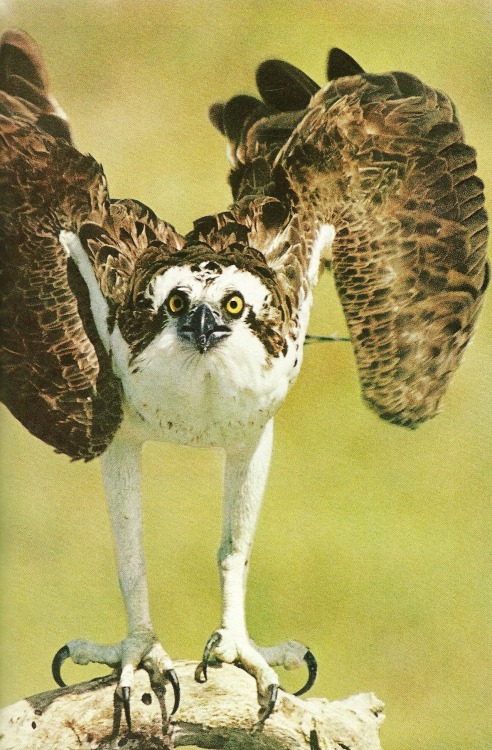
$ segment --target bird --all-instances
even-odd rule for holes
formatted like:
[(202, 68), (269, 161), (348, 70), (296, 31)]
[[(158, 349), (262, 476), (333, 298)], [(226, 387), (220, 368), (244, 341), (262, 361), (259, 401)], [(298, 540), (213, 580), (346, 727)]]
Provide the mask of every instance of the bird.
[(150, 616), (142, 537), (140, 450), (147, 440), (223, 449), (225, 456), (222, 534), (218, 557), (222, 599), (222, 621), (207, 640), (195, 677), (204, 683), (211, 662), (229, 662), (243, 668), (256, 679), (260, 724), (266, 721), (276, 706), (280, 680), (273, 666), (308, 667), (308, 679), (298, 695), (312, 687), (318, 670), (313, 652), (297, 640), (261, 648), (249, 637), (244, 602), (250, 552), (269, 468), (273, 439), (273, 419), (300, 371), (314, 290), (323, 266), (331, 268), (351, 336), (363, 399), (381, 418), (410, 429), (434, 416), (474, 330), (489, 279), (486, 258), (487, 223), (482, 183), (476, 175), (475, 150), (466, 144), (452, 100), (407, 73), (369, 74), (349, 55), (335, 47), (328, 56), (328, 83), (322, 88), (292, 64), (271, 58), (260, 65), (256, 78), (260, 98), (242, 94), (210, 107), (210, 121), (226, 137), (233, 203), (223, 212), (198, 218), (184, 236), (138, 200), (110, 198), (102, 165), (75, 148), (66, 116), (50, 92), (46, 67), (36, 43), (24, 31), (6, 31), (0, 45), (0, 134), (2, 145), (0, 216), (2, 367), (2, 402), (33, 435), (76, 461), (100, 458), (128, 632), (121, 642), (107, 646), (80, 639), (68, 641), (53, 658), (52, 674), (60, 686), (63, 661), (103, 663), (119, 671), (117, 691), (131, 729), (131, 692), (136, 668), (145, 667), (153, 683), (173, 687), (172, 717), (179, 707), (180, 689), (173, 662), (157, 638)]

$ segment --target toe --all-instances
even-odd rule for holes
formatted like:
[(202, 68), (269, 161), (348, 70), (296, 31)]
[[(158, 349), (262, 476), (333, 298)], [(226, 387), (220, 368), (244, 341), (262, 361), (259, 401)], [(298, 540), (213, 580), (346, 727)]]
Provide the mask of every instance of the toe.
[(64, 662), (70, 657), (74, 663), (81, 665), (86, 665), (92, 662), (106, 664), (113, 668), (117, 667), (121, 660), (121, 648), (119, 645), (109, 646), (102, 646), (93, 642), (81, 639), (68, 642), (55, 655), (52, 662), (52, 674), (55, 681), (61, 688), (67, 686), (61, 676), (61, 668)]
[(152, 684), (154, 685), (169, 682), (173, 690), (174, 698), (174, 703), (170, 715), (176, 714), (180, 701), (180, 687), (178, 678), (172, 661), (159, 642), (155, 642), (141, 661), (141, 665), (148, 673)]
[(123, 697), (123, 690), (126, 689), (132, 690), (134, 683), (134, 676), (136, 665), (130, 662), (123, 665), (121, 670), (119, 683), (118, 686), (118, 690)]
[(260, 705), (259, 722), (263, 723), (270, 715), (274, 709), (278, 693), (278, 677), (276, 673), (269, 665), (261, 653), (254, 646), (244, 634), (238, 635), (226, 628), (222, 628), (213, 633), (206, 643), (202, 659), (195, 672), (195, 679), (199, 682), (207, 682), (207, 668), (213, 658), (228, 663), (234, 664), (249, 673), (256, 680), (258, 699)]
[(271, 647), (262, 647), (254, 646), (257, 650), (265, 659), (270, 666), (282, 666), (287, 670), (297, 669), (305, 664), (308, 669), (308, 677), (304, 686), (293, 694), (297, 696), (304, 694), (314, 685), (317, 675), (317, 663), (313, 653), (302, 643), (295, 641), (287, 641)]

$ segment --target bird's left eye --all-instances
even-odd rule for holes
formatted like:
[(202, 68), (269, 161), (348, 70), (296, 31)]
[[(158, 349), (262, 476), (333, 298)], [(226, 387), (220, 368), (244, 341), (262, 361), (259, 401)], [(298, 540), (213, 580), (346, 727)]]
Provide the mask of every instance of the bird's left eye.
[(166, 303), (169, 310), (173, 315), (177, 315), (185, 311), (188, 305), (188, 298), (186, 294), (182, 292), (178, 291), (171, 294), (168, 299)]
[(238, 317), (242, 312), (244, 308), (244, 301), (242, 297), (239, 293), (234, 293), (225, 298), (223, 305), (226, 312), (232, 317)]

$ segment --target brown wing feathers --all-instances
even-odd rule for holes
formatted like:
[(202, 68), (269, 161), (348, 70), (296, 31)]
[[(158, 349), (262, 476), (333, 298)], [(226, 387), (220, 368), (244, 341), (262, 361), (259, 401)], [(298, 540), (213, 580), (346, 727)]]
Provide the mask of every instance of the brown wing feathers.
[[(487, 233), (481, 181), (473, 174), (476, 166), (474, 151), (463, 144), (463, 136), (450, 100), (409, 75), (357, 76), (340, 79), (312, 101), (312, 116), (305, 119), (304, 128), (312, 135), (310, 146), (318, 152), (306, 170), (303, 131), (296, 131), (282, 159), (293, 188), (300, 198), (299, 212), (333, 223), (337, 232), (332, 251), (335, 280), (354, 345), (364, 398), (384, 419), (410, 427), (433, 416), (472, 333), (487, 282), (485, 247)], [(319, 184), (322, 173), (325, 178), (325, 193), (313, 202), (309, 195), (309, 184)], [(473, 200), (473, 213), (465, 207)]]
[[(336, 233), (332, 254), (335, 280), (353, 341), (363, 395), (382, 418), (411, 427), (434, 415), (450, 378), (473, 331), (488, 279), (485, 251), (487, 226), (482, 183), (476, 176), (475, 151), (465, 143), (452, 101), (412, 76), (401, 72), (378, 76), (366, 74), (354, 60), (340, 50), (332, 50), (328, 63), (329, 85), (318, 93), (285, 63), (270, 60), (262, 64), (256, 81), (271, 113), (253, 125), (247, 120), (235, 126), (242, 138), (236, 152), (243, 159), (232, 169), (234, 197), (243, 198), (250, 186), (247, 175), (259, 157), (270, 171), (262, 178), (272, 194), (294, 209), (294, 218), (305, 241), (298, 244), (296, 253), (308, 254), (315, 228), (320, 222), (334, 223)], [(275, 118), (289, 117), (294, 103), (305, 107), (280, 134)], [(292, 262), (290, 251), (285, 254), (286, 263)]]
[(275, 185), (272, 179), (272, 167), (276, 156), (302, 118), (312, 96), (320, 87), (303, 72), (291, 65), (279, 60), (269, 60), (259, 66), (257, 73), (257, 85), (263, 100), (244, 95), (233, 96), (227, 103), (213, 104), (209, 111), (210, 121), (228, 140), (228, 152), (232, 167), (229, 178), (233, 196), (236, 200), (249, 196), (272, 195), (275, 191)]
[[(288, 246), (279, 246), (271, 257), (292, 307), (301, 293), (315, 229), (323, 221), (336, 225), (333, 259), (335, 279), (352, 337), (364, 396), (382, 417), (409, 427), (433, 415), (474, 327), (488, 278), (485, 254), (487, 233), (482, 183), (475, 175), (475, 151), (466, 145), (450, 99), (403, 72), (371, 77), (354, 60), (337, 49), (329, 56), (328, 73), (332, 83), (322, 90), (298, 69), (280, 61), (266, 61), (256, 77), (263, 100), (242, 96), (210, 109), (212, 122), (228, 137), (232, 167), (230, 181), (237, 204), (230, 216), (237, 232), (243, 224), (259, 249), (272, 240), (271, 233), (291, 222)], [(0, 225), (2, 288), (1, 320), (3, 337), (2, 394), (7, 406), (35, 435), (74, 458), (90, 458), (104, 451), (122, 418), (119, 385), (95, 329), (84, 282), (58, 242), (60, 228), (78, 231), (113, 316), (131, 313), (132, 295), (144, 284), (148, 268), (164, 262), (163, 251), (179, 256), (185, 241), (146, 207), (134, 201), (109, 201), (103, 172), (91, 157), (84, 157), (69, 145), (70, 132), (48, 92), (46, 71), (34, 42), (20, 32), (7, 32), (0, 49), (0, 99), (2, 154)]]
[(105, 191), (103, 173), (91, 157), (84, 157), (63, 141), (57, 141), (28, 124), (1, 117), (2, 159), (0, 184), (1, 198), (0, 250), (2, 359), (1, 363), (2, 399), (14, 415), (36, 436), (73, 458), (90, 458), (104, 451), (118, 426), (121, 416), (119, 386), (112, 373), (109, 359), (98, 337), (92, 320), (86, 287), (73, 263), (68, 263), (65, 252), (58, 240), (59, 229), (76, 229), (81, 216), (102, 221), (105, 209)]
[(138, 201), (129, 199), (111, 200), (108, 216), (103, 223), (89, 222), (82, 223), (78, 235), (94, 267), (95, 274), (103, 294), (112, 310), (127, 304), (131, 292), (130, 285), (137, 265), (141, 262), (141, 257), (153, 251), (154, 247), (164, 245), (168, 253), (181, 248), (185, 241), (171, 225), (158, 218), (151, 209)]
[(0, 319), (2, 339), (1, 381), (3, 402), (33, 434), (72, 458), (90, 459), (105, 450), (122, 420), (120, 385), (113, 373), (109, 356), (100, 342), (92, 317), (86, 285), (58, 240), (61, 228), (80, 234), (112, 313), (129, 295), (129, 281), (139, 257), (158, 241), (179, 248), (184, 240), (138, 201), (109, 201), (103, 169), (89, 156), (83, 156), (70, 145), (68, 129), (64, 128), (49, 93), (45, 68), (35, 43), (23, 32), (6, 32), (0, 48), (0, 130), (1, 152), (0, 177), (0, 270), (1, 276)]

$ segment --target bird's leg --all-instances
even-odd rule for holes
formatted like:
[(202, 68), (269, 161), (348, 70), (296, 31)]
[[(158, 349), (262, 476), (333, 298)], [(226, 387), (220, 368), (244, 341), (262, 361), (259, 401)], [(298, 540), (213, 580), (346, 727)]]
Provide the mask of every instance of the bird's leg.
[(262, 722), (269, 716), (274, 707), (278, 689), (278, 676), (271, 666), (288, 662), (294, 653), (298, 659), (295, 666), (302, 662), (309, 650), (303, 645), (294, 642), (263, 650), (256, 647), (249, 637), (246, 624), (245, 607), (246, 581), (250, 551), (266, 482), (270, 462), (273, 432), (273, 419), (266, 426), (259, 440), (250, 450), (236, 453), (230, 452), (226, 456), (222, 537), (218, 557), (222, 596), (222, 626), (213, 633), (206, 645), (202, 662), (197, 671), (196, 678), (200, 681), (206, 680), (208, 662), (212, 657), (241, 667), (256, 678), (259, 702), (261, 707), (259, 717)]
[[(245, 597), (248, 560), (268, 472), (272, 445), (273, 424), (271, 420), (265, 428), (258, 442), (247, 450), (227, 453), (225, 469), (222, 536), (218, 557), (222, 596), (222, 625), (210, 638), (206, 646), (202, 664), (203, 678), (207, 677), (207, 662), (210, 655), (229, 663), (238, 663), (254, 676), (257, 682), (258, 695), (263, 714), (270, 713), (275, 701), (278, 684), (278, 677), (250, 642), (245, 619)], [(197, 674), (197, 679), (201, 679), (201, 674)]]
[(179, 687), (171, 660), (157, 640), (153, 630), (149, 609), (146, 573), (142, 542), (141, 486), (141, 445), (117, 435), (102, 457), (102, 471), (106, 491), (107, 503), (113, 534), (119, 582), (126, 609), (128, 625), (128, 635), (119, 643), (109, 646), (105, 646), (81, 639), (69, 642), (58, 654), (54, 663), (54, 676), (61, 685), (60, 667), (63, 660), (69, 656), (79, 665), (91, 662), (103, 663), (120, 670), (118, 691), (124, 702), (126, 716), (129, 723), (129, 698), (134, 679), (134, 671), (140, 664), (148, 671), (153, 681), (169, 679), (173, 686), (175, 697), (173, 713), (177, 708), (179, 696)]

